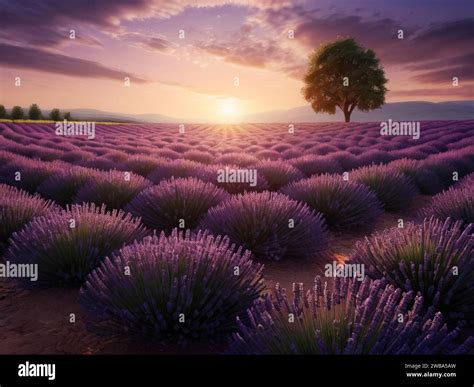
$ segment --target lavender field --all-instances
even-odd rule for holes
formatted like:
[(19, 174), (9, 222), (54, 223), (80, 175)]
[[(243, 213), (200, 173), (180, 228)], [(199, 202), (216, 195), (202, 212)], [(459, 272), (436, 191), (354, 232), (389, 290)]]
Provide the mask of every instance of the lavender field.
[(0, 122), (0, 250), (5, 274), (9, 265), (37, 265), (36, 278), (12, 274), (0, 280), (0, 353), (208, 353), (261, 354), (457, 354), (473, 352), (474, 284), (474, 121), (422, 121), (419, 137), (381, 135), (380, 123), (331, 123), (286, 125), (282, 124), (210, 125), (139, 124), (96, 124), (94, 136), (57, 135), (54, 124)]

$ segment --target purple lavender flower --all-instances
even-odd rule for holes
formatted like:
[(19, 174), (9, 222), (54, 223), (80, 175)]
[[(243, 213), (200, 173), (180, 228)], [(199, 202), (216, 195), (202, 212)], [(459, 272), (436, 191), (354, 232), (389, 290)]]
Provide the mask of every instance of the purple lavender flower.
[(137, 216), (140, 216), (144, 224), (152, 228), (169, 232), (174, 228), (179, 227), (181, 222), (184, 222), (181, 228), (195, 228), (208, 209), (220, 203), (229, 196), (223, 189), (217, 187), (211, 183), (207, 183), (195, 178), (185, 178), (173, 179), (162, 181), (158, 186), (153, 186), (143, 191), (127, 206), (126, 210)]
[(437, 354), (454, 354), (465, 353), (474, 347), (474, 338), (470, 337), (464, 341), (455, 340), (459, 334), (459, 327), (449, 332), (441, 313), (431, 308), (422, 310), (423, 298), (412, 291), (404, 292), (383, 280), (372, 280), (367, 278), (361, 283), (356, 280), (344, 278), (333, 281), (331, 290), (326, 284), (322, 290), (317, 276), (314, 288), (305, 293), (301, 284), (294, 286), (292, 298), (288, 297), (286, 291), (277, 285), (272, 294), (258, 300), (248, 311), (247, 324), (238, 318), (239, 329), (233, 335), (228, 352), (236, 354)]
[[(267, 182), (260, 170), (254, 167), (240, 167), (236, 165), (229, 165), (213, 164), (207, 166), (197, 174), (197, 177), (202, 180), (214, 184), (232, 194), (237, 194), (252, 191), (260, 192), (268, 189), (269, 187)], [(256, 170), (256, 181), (254, 186), (251, 181), (246, 181), (246, 179), (242, 179), (242, 181), (233, 181), (229, 178), (228, 180), (221, 178), (227, 175), (237, 175), (238, 172), (242, 172), (247, 175), (254, 170)]]
[(9, 238), (16, 232), (20, 230), (35, 217), (43, 216), (57, 209), (52, 202), (45, 200), (38, 195), (31, 195), (26, 192), (11, 186), (0, 184), (0, 253), (4, 248)]
[(174, 160), (166, 161), (162, 163), (157, 167), (148, 175), (148, 179), (157, 184), (164, 180), (167, 180), (173, 177), (176, 178), (195, 177), (207, 167), (203, 164), (188, 160), (180, 159), (182, 160)]
[[(356, 156), (349, 152), (345, 151), (337, 151), (327, 156), (330, 161), (339, 165), (343, 168), (344, 172), (362, 165), (359, 156)], [(328, 171), (328, 173), (332, 173), (332, 171)]]
[(287, 162), (281, 161), (262, 161), (256, 165), (256, 169), (261, 173), (266, 180), (268, 184), (268, 188), (273, 191), (275, 191), (288, 184), (294, 181), (299, 180), (305, 177), (303, 173), (293, 166)]
[(57, 173), (64, 165), (59, 162), (46, 162), (38, 160), (29, 159), (25, 157), (15, 156), (5, 164), (0, 167), (0, 183), (4, 183), (27, 191), (34, 194), (38, 186), (49, 177)]
[(293, 199), (307, 203), (314, 210), (321, 213), (329, 228), (334, 230), (349, 229), (355, 227), (370, 227), (382, 212), (382, 205), (373, 192), (363, 185), (348, 181), (343, 180), (342, 175), (322, 175), (298, 181), (282, 189), (282, 193), (286, 194)]
[(257, 164), (259, 160), (256, 156), (249, 154), (241, 152), (234, 152), (232, 153), (226, 153), (219, 157), (216, 161), (216, 163), (223, 164), (229, 164), (236, 165), (240, 167), (246, 167)]
[(429, 219), (420, 224), (408, 223), (402, 228), (394, 228), (373, 234), (371, 237), (357, 243), (349, 258), (352, 263), (361, 263), (365, 265), (366, 273), (372, 278), (382, 278), (406, 291), (420, 292), (428, 305), (433, 305), (445, 315), (449, 320), (465, 320), (472, 321), (474, 317), (474, 288), (472, 284), (474, 280), (474, 238), (472, 234), (473, 225), (468, 225), (462, 230), (462, 221), (453, 222), (449, 219), (443, 220)]
[(188, 151), (183, 154), (183, 156), (185, 159), (197, 162), (204, 164), (209, 164), (213, 162), (215, 158), (210, 152), (206, 152), (193, 149)]
[(129, 156), (127, 153), (120, 151), (113, 150), (115, 151), (109, 151), (106, 153), (105, 153), (103, 157), (114, 162), (118, 163), (122, 163), (126, 164), (127, 160), (128, 161)]
[(358, 156), (358, 160), (357, 163), (362, 166), (376, 164), (385, 164), (395, 159), (395, 157), (386, 151), (379, 150), (380, 146), (379, 149), (371, 149), (366, 151)]
[(464, 177), (453, 186), (455, 188), (461, 188), (470, 187), (474, 187), (474, 172), (467, 175)]
[(416, 195), (417, 191), (411, 179), (395, 169), (381, 165), (373, 165), (371, 166), (358, 168), (350, 173), (349, 179), (358, 183), (365, 185), (374, 192), (383, 205), (385, 210), (390, 211), (395, 211), (404, 207), (412, 197)]
[(314, 255), (325, 250), (328, 246), (326, 226), (321, 216), (312, 210), (306, 205), (290, 199), (285, 195), (266, 191), (262, 193), (248, 193), (235, 196), (215, 207), (211, 208), (201, 223), (201, 228), (207, 229), (216, 234), (223, 234), (228, 235), (231, 241), (248, 249), (257, 257), (275, 260), (280, 260), (284, 258), (295, 258), (300, 259)]
[(126, 170), (126, 166), (125, 163), (115, 161), (103, 156), (99, 156), (81, 163), (79, 164), (85, 167), (97, 169), (104, 171), (119, 170)]
[(61, 160), (75, 164), (79, 165), (88, 163), (88, 162), (94, 158), (94, 154), (92, 152), (88, 152), (83, 150), (76, 150), (72, 151), (68, 151), (64, 153), (61, 157)]
[[(155, 155), (158, 157), (166, 159), (173, 160), (177, 159), (181, 157), (180, 153), (174, 151), (170, 149), (160, 149), (155, 151)], [(175, 176), (178, 177), (180, 176)]]
[(443, 186), (439, 176), (434, 172), (424, 165), (423, 161), (404, 158), (389, 163), (388, 166), (395, 169), (410, 178), (422, 194), (434, 194), (442, 190)]
[(290, 164), (292, 165), (301, 171), (308, 177), (318, 174), (331, 173), (338, 173), (343, 171), (343, 170), (339, 163), (333, 159), (329, 156), (304, 155), (300, 157), (290, 160)]
[(74, 199), (75, 203), (80, 204), (86, 202), (94, 203), (98, 205), (105, 204), (110, 209), (121, 209), (126, 205), (140, 192), (152, 185), (150, 181), (146, 179), (142, 176), (127, 172), (116, 171), (111, 171), (99, 173), (90, 181), (81, 188)]
[(310, 146), (307, 150), (308, 154), (313, 154), (319, 156), (323, 156), (332, 153), (337, 152), (339, 149), (335, 146), (322, 143), (318, 143), (317, 145)]
[(286, 150), (282, 152), (282, 158), (287, 160), (294, 159), (300, 157), (303, 151), (302, 150), (295, 147)]
[(474, 145), (460, 150), (455, 150), (442, 153), (434, 154), (423, 161), (424, 166), (428, 168), (438, 175), (445, 189), (450, 186), (456, 181), (453, 178), (456, 174), (461, 177), (474, 171)]
[(37, 188), (37, 192), (46, 198), (52, 199), (61, 206), (72, 203), (73, 199), (84, 185), (91, 182), (95, 179), (99, 178), (100, 174), (98, 170), (76, 166), (71, 168), (58, 171), (47, 179)]
[(256, 153), (256, 156), (261, 160), (277, 160), (281, 159), (281, 157), (280, 153), (274, 150), (265, 149), (267, 150), (263, 150)]
[(151, 173), (155, 169), (161, 165), (165, 160), (160, 158), (141, 154), (136, 155), (130, 156), (126, 163), (127, 169), (135, 173), (145, 177)]
[(459, 188), (454, 188), (452, 187), (447, 190), (440, 193), (433, 197), (431, 203), (420, 211), (421, 216), (426, 218), (435, 217), (442, 220), (449, 218), (456, 220), (461, 220), (467, 224), (474, 223), (474, 184)]
[(46, 216), (36, 217), (19, 232), (14, 234), (10, 240), (10, 247), (5, 255), (5, 259), (18, 264), (38, 264), (38, 281), (34, 283), (28, 280), (28, 284), (36, 284), (42, 286), (71, 286), (80, 285), (88, 274), (100, 263), (103, 258), (124, 245), (143, 238), (149, 233), (141, 224), (139, 220), (132, 218), (131, 214), (126, 214), (121, 211), (105, 212), (105, 206), (99, 207), (87, 204), (83, 206), (72, 206), (66, 210), (51, 213)]
[(191, 145), (189, 145), (181, 143), (173, 143), (169, 145), (166, 148), (172, 150), (181, 154), (182, 154), (190, 150), (191, 150)]
[(168, 238), (163, 234), (147, 238), (141, 242), (126, 246), (108, 258), (95, 270), (90, 274), (81, 290), (79, 302), (87, 310), (90, 328), (99, 333), (107, 335), (138, 335), (177, 342), (220, 336), (234, 330), (236, 326), (236, 317), (243, 314), (264, 288), (262, 280), (262, 266), (251, 261), (249, 252), (230, 246), (228, 238), (216, 237), (200, 232), (195, 234), (179, 232), (175, 229)]

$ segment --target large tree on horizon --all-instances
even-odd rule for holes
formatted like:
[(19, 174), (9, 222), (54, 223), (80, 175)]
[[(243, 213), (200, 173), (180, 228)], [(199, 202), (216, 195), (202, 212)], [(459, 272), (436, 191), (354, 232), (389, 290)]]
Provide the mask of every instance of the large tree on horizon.
[(367, 111), (381, 107), (385, 102), (386, 85), (387, 81), (383, 68), (373, 50), (364, 48), (358, 45), (354, 39), (344, 39), (324, 44), (310, 55), (308, 71), (304, 79), (305, 85), (302, 90), (304, 97), (311, 105), (315, 112), (325, 112), (331, 114), (335, 114), (337, 106), (344, 114), (345, 122), (350, 122), (350, 117), (355, 108), (363, 111)]

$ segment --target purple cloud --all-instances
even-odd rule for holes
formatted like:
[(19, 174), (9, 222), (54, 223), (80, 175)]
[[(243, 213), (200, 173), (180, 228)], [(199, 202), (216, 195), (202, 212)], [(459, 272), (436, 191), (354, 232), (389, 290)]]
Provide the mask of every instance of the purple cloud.
[(148, 81), (132, 74), (122, 71), (108, 68), (96, 62), (53, 53), (38, 49), (14, 46), (0, 43), (0, 62), (3, 66), (17, 68), (22, 68), (30, 70), (46, 72), (71, 76), (110, 79), (121, 81), (126, 77), (130, 77), (132, 82), (143, 83)]
[[(79, 30), (84, 26), (92, 26), (99, 27), (103, 30), (116, 30), (122, 18), (126, 18), (128, 14), (132, 13), (136, 16), (144, 15), (151, 11), (152, 1), (148, 0), (117, 0), (113, 1), (103, 0), (75, 1), (53, 0), (24, 0), (17, 2), (6, 0), (0, 0), (0, 9), (2, 9), (2, 27), (0, 31), (0, 38), (7, 41), (25, 44), (48, 46), (58, 45), (68, 40), (70, 29)], [(85, 40), (94, 39), (91, 37), (86, 37)]]

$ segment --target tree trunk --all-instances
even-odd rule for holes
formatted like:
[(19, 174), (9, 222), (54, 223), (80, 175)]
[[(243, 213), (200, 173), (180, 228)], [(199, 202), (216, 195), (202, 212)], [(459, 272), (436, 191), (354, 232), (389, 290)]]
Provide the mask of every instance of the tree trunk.
[(350, 122), (350, 120), (351, 112), (349, 111), (344, 111), (345, 122)]

